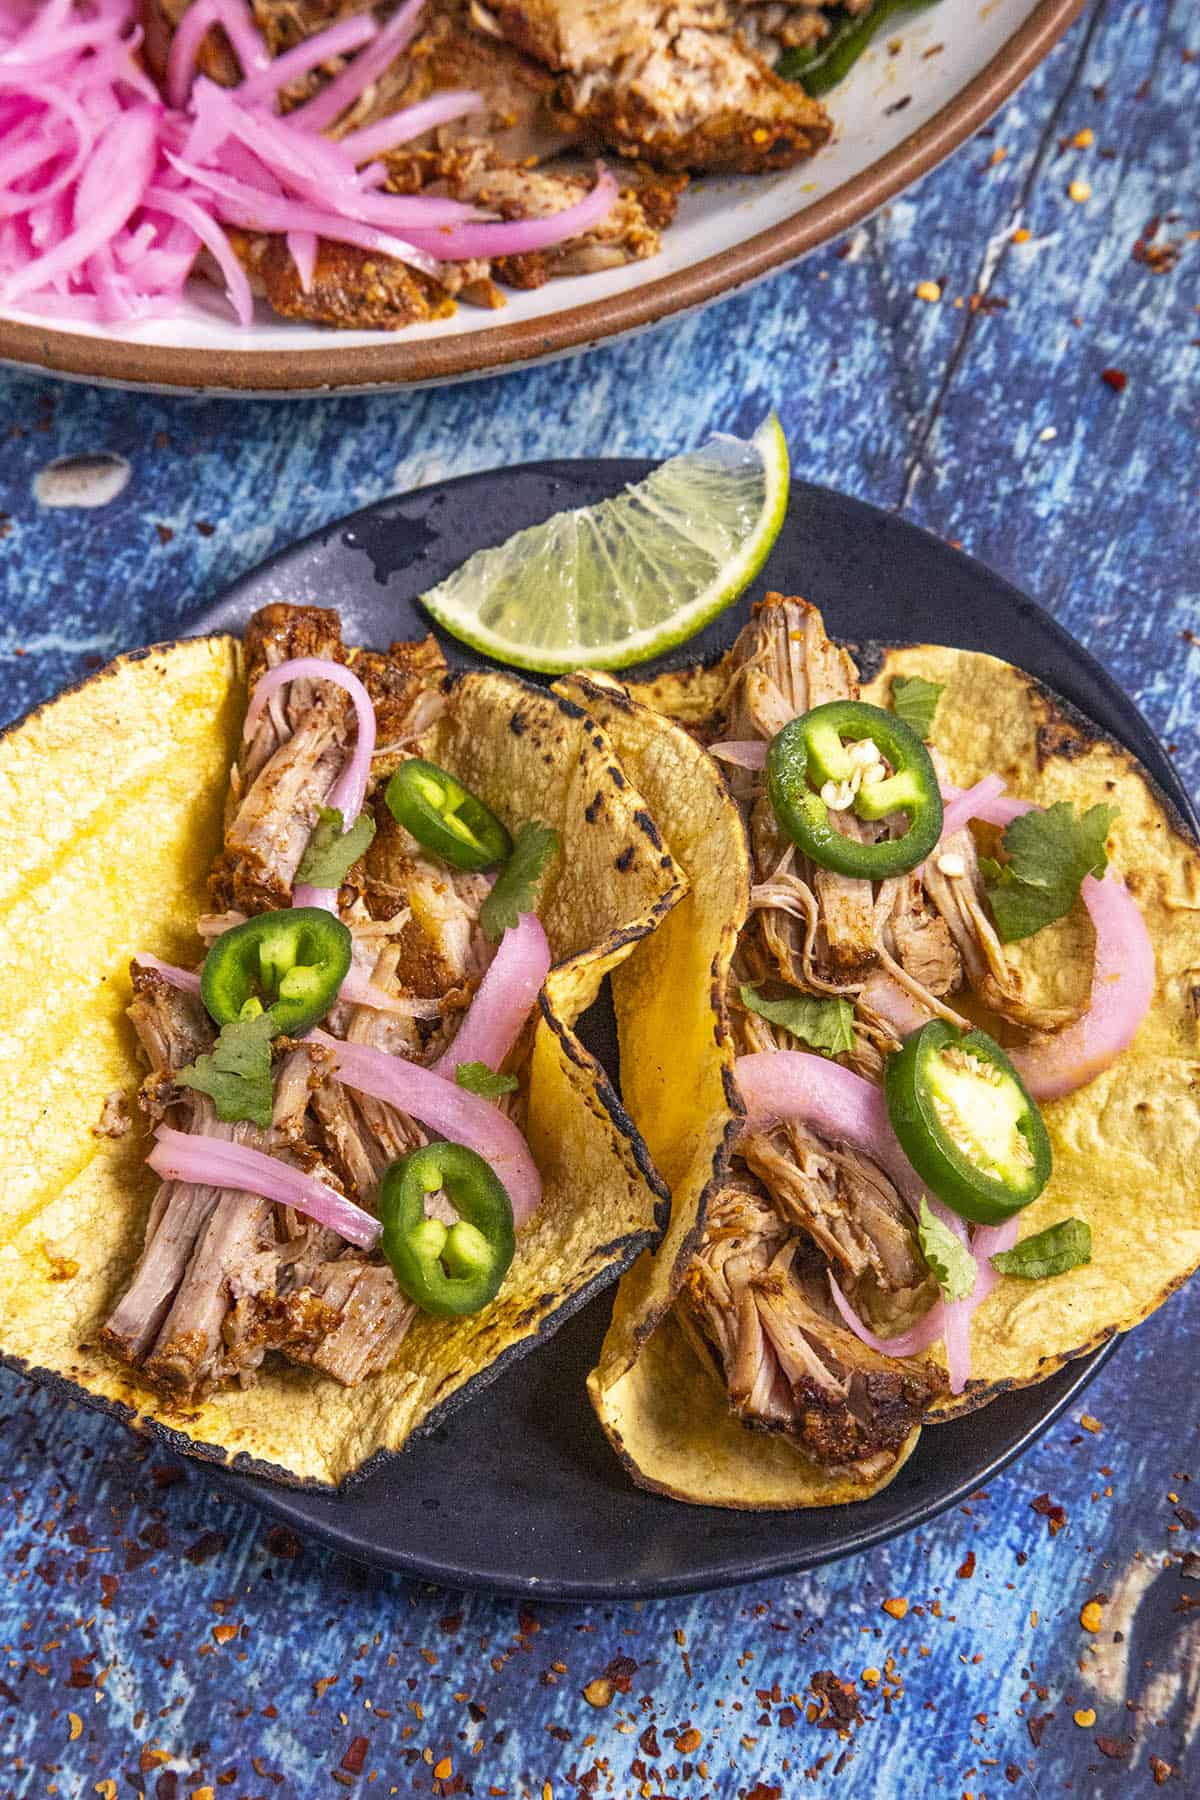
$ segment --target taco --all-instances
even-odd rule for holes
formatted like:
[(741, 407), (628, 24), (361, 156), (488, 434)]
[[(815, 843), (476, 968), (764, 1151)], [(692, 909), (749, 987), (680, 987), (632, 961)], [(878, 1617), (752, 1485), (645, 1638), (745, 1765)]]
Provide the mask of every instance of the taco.
[(692, 884), (683, 902), (613, 976), (626, 1104), (674, 1192), (668, 1233), (623, 1279), (590, 1393), (607, 1435), (637, 1481), (685, 1500), (744, 1507), (800, 1507), (863, 1498), (893, 1479), (922, 1428), (1045, 1377), (1146, 1316), (1200, 1264), (1200, 1036), (1200, 856), (1189, 833), (1133, 758), (1018, 669), (985, 655), (926, 645), (886, 651), (864, 676), (808, 603), (771, 594), (719, 663), (630, 688), (589, 676), (562, 685), (605, 726)]
[(433, 639), (378, 653), (344, 647), (335, 612), (276, 604), (255, 615), (244, 636), (192, 639), (126, 657), (14, 728), (0, 743), (7, 806), (0, 830), (7, 978), (0, 1004), (0, 1109), (10, 1150), (0, 1218), (0, 1348), (6, 1361), (153, 1428), (178, 1448), (294, 1482), (334, 1484), (431, 1421), (540, 1341), (659, 1235), (667, 1197), (604, 1074), (572, 1030), (604, 976), (674, 906), (685, 885), (599, 726), (577, 705), (502, 674), (450, 675)]

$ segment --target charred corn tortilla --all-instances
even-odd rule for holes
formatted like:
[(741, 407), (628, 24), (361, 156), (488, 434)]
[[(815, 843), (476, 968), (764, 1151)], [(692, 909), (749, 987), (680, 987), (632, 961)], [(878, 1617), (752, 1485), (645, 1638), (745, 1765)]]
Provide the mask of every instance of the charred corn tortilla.
[[(1158, 975), (1153, 1002), (1132, 1046), (1091, 1084), (1043, 1108), (1056, 1159), (1052, 1183), (1020, 1219), (1023, 1238), (1068, 1215), (1087, 1220), (1094, 1240), (1091, 1264), (1045, 1282), (1003, 1278), (971, 1319), (971, 1380), (964, 1394), (936, 1402), (931, 1421), (978, 1408), (1006, 1389), (1031, 1384), (1148, 1316), (1200, 1263), (1200, 853), (1132, 756), (1064, 709), (1032, 678), (995, 658), (941, 647), (917, 646), (887, 652), (862, 698), (887, 707), (893, 676), (918, 674), (944, 685), (933, 734), (953, 782), (965, 787), (992, 771), (1035, 804), (1111, 802), (1121, 810), (1110, 838), (1111, 860), (1139, 903), (1154, 947)], [(709, 717), (721, 702), (728, 677), (720, 664), (615, 694), (578, 680), (573, 689), (611, 732), (631, 775), (645, 790), (670, 846), (692, 881), (691, 893), (655, 937), (641, 944), (614, 978), (624, 1068), (657, 1067), (658, 1082), (636, 1079), (625, 1089), (631, 1113), (670, 1178), (674, 1196), (671, 1223), (659, 1253), (643, 1255), (622, 1281), (591, 1394), (605, 1431), (637, 1481), (687, 1499), (749, 1508), (828, 1504), (864, 1496), (891, 1479), (916, 1444), (915, 1430), (884, 1478), (868, 1488), (810, 1463), (787, 1443), (739, 1423), (670, 1310), (736, 1125), (736, 1096), (728, 1082), (734, 1057), (721, 997), (733, 942), (745, 916), (746, 849), (741, 824), (717, 767), (680, 728)], [(1012, 948), (1031, 992), (1044, 999), (1077, 1000), (1089, 990), (1093, 937), (1086, 911), (1079, 903), (1068, 918)], [(666, 1144), (691, 1093), (712, 1106), (720, 1078), (722, 1099), (703, 1125), (714, 1160), (673, 1166)], [(665, 989), (680, 994), (666, 1059), (651, 1039), (654, 994)], [(699, 1031), (680, 1020), (685, 995), (703, 1008)], [(913, 1321), (894, 1314), (877, 1327), (891, 1334)], [(694, 971), (710, 957), (714, 979), (701, 985)], [(731, 872), (723, 890), (714, 864), (725, 859)]]
[(706, 1367), (672, 1314), (672, 1305), (698, 1240), (708, 1198), (724, 1178), (742, 1112), (733, 1076), (735, 1051), (723, 1002), (729, 968), (749, 903), (749, 857), (743, 826), (716, 764), (687, 732), (610, 684), (578, 676), (560, 685), (598, 718), (664, 829), (690, 884), (684, 900), (613, 975), (624, 1099), (673, 1195), (670, 1225), (656, 1253), (644, 1252), (619, 1285), (599, 1365), (588, 1380), (592, 1402), (609, 1439), (636, 1481), (677, 1498), (734, 1507), (795, 1508), (868, 1497), (892, 1477), (918, 1441), (914, 1430), (883, 1477), (873, 1481), (831, 1475), (785, 1438), (751, 1430), (730, 1412), (722, 1383)]
[(156, 1180), (143, 1164), (148, 1142), (140, 1120), (116, 1140), (93, 1133), (108, 1094), (134, 1092), (141, 1075), (127, 1018), (129, 957), (140, 948), (177, 961), (196, 960), (206, 875), (219, 842), (227, 777), (245, 705), (240, 646), (227, 636), (179, 642), (123, 659), (30, 717), (0, 740), (0, 934), (6, 978), (0, 998), (0, 1111), (7, 1148), (0, 1200), (0, 1352), (11, 1366), (65, 1382), (77, 1397), (111, 1407), (171, 1438), (180, 1448), (296, 1483), (336, 1484), (533, 1346), (654, 1239), (666, 1216), (665, 1192), (604, 1076), (571, 1029), (605, 973), (669, 912), (685, 885), (602, 731), (578, 708), (502, 675), (466, 675), (425, 748), (515, 825), (535, 816), (559, 830), (563, 851), (541, 901), (554, 957), (527, 1067), (529, 1140), (545, 1190), (498, 1299), (481, 1314), (452, 1322), (418, 1316), (390, 1368), (353, 1388), (275, 1359), (248, 1390), (223, 1389), (197, 1404), (175, 1405), (94, 1346), (99, 1328), (137, 1263)]

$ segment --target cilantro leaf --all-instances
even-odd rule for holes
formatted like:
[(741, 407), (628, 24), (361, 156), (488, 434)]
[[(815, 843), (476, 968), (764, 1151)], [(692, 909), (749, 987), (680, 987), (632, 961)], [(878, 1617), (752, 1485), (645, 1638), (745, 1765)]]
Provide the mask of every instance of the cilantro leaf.
[(338, 888), (351, 866), (366, 852), (374, 838), (376, 827), (374, 818), (368, 812), (362, 811), (348, 831), (344, 829), (343, 813), (339, 808), (320, 807), (318, 820), (296, 873), (295, 882), (322, 888)]
[(177, 1071), (174, 1078), (179, 1084), (207, 1093), (214, 1101), (219, 1120), (230, 1122), (247, 1120), (267, 1130), (272, 1123), (271, 1041), (275, 1025), (268, 1011), (249, 1018), (237, 1020), (223, 1027), (211, 1053), (199, 1056), (193, 1064)]
[(1100, 879), (1107, 868), (1106, 838), (1119, 809), (1105, 803), (1096, 804), (1079, 817), (1070, 803), (1059, 801), (1044, 811), (1031, 811), (1014, 819), (1005, 830), (1003, 844), (1009, 860), (1003, 864), (982, 858), (981, 865), (999, 936), (1006, 943), (1026, 938), (1068, 913), (1078, 896), (1083, 878), (1089, 873)]
[(522, 912), (534, 911), (540, 880), (551, 858), (559, 851), (559, 837), (555, 830), (536, 820), (523, 825), (516, 835), (512, 851), (480, 910), (480, 926), (491, 941), (498, 941), (506, 928), (515, 927)]
[(997, 1253), (991, 1257), (992, 1266), (1000, 1273), (1031, 1280), (1049, 1278), (1090, 1262), (1092, 1247), (1091, 1232), (1087, 1222), (1074, 1218), (1067, 1218), (1022, 1241), (1010, 1251)]
[(945, 1298), (949, 1301), (963, 1300), (972, 1292), (977, 1276), (977, 1262), (967, 1247), (942, 1220), (933, 1213), (926, 1198), (922, 1195), (918, 1225), (918, 1238), (921, 1251)]
[(944, 684), (929, 681), (918, 674), (911, 677), (897, 676), (892, 679), (891, 693), (893, 710), (921, 739), (930, 739), (937, 706), (944, 689)]
[(852, 1050), (854, 1045), (853, 1023), (854, 1013), (853, 1003), (843, 999), (814, 997), (797, 991), (780, 1000), (764, 999), (752, 985), (742, 985), (740, 991), (742, 1002), (748, 1009), (781, 1026), (795, 1037), (824, 1054), (832, 1055)]
[(496, 1099), (503, 1095), (517, 1090), (519, 1083), (515, 1074), (495, 1072), (483, 1061), (470, 1061), (456, 1065), (455, 1080), (459, 1087), (486, 1099)]

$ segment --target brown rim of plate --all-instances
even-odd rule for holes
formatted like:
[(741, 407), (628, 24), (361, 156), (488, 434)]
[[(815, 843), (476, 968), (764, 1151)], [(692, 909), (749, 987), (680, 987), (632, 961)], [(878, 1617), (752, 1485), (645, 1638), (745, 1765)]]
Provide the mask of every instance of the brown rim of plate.
[(641, 330), (749, 284), (840, 235), (932, 169), (979, 128), (1035, 69), (1082, 10), (1086, 0), (1040, 0), (1027, 20), (980, 74), (903, 143), (846, 183), (782, 223), (676, 273), (630, 291), (522, 323), (497, 325), (442, 340), (406, 338), (402, 331), (384, 343), (339, 349), (332, 329), (329, 346), (314, 350), (211, 350), (119, 342), (0, 318), (0, 362), (118, 385), (187, 391), (293, 395), (439, 383), (476, 377), (583, 349), (619, 334)]

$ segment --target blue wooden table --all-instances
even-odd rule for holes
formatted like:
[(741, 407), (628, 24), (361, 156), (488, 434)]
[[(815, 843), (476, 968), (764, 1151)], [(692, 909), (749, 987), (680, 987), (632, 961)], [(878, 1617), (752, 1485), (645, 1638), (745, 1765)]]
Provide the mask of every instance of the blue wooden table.
[[(331, 1556), (218, 1495), (206, 1476), (99, 1419), (1, 1375), (0, 1796), (266, 1797), (348, 1792), (765, 1800), (813, 1791), (867, 1800), (913, 1795), (1200, 1793), (1200, 1501), (1194, 1331), (1200, 1329), (1200, 1287), (1180, 1294), (1120, 1351), (1071, 1415), (1001, 1480), (919, 1535), (821, 1573), (765, 1587), (633, 1607), (532, 1608), (385, 1579)], [(1200, 789), (1200, 558), (1200, 17), (1194, 0), (1099, 0), (998, 120), (945, 168), (844, 243), (700, 316), (576, 362), (446, 391), (300, 404), (163, 400), (6, 379), (0, 427), (0, 645), (4, 714), (13, 716), (122, 648), (171, 635), (199, 604), (267, 553), (357, 505), (447, 475), (533, 457), (668, 452), (780, 409), (798, 473), (898, 509), (972, 551), (1038, 597), (1129, 688), (1169, 747), (1193, 793)], [(105, 451), (131, 465), (125, 490), (102, 510), (47, 508), (35, 499), (34, 479), (54, 457)]]

